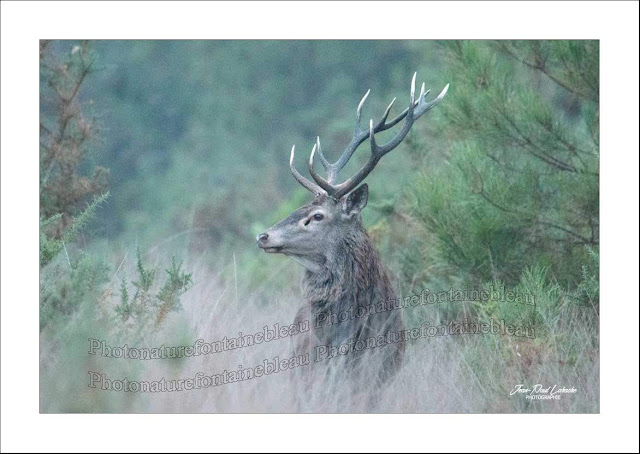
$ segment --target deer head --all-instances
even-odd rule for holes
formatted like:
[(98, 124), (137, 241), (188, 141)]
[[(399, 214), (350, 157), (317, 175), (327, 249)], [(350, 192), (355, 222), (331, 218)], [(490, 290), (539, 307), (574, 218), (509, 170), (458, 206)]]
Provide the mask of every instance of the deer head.
[[(398, 146), (406, 136), (415, 121), (441, 101), (447, 93), (448, 84), (436, 98), (429, 102), (426, 101), (427, 92), (423, 83), (419, 97), (415, 101), (415, 86), (416, 74), (414, 73), (411, 84), (409, 107), (392, 120), (387, 120), (395, 99), (389, 104), (380, 120), (376, 123), (370, 120), (368, 129), (361, 129), (361, 115), (363, 106), (370, 92), (366, 93), (357, 107), (355, 128), (353, 138), (339, 159), (333, 163), (328, 162), (323, 153), (318, 136), (310, 155), (309, 170), (313, 182), (302, 176), (294, 166), (295, 145), (291, 148), (290, 165), (292, 174), (300, 184), (313, 193), (315, 197), (312, 202), (301, 207), (257, 237), (258, 246), (268, 253), (282, 253), (292, 257), (312, 272), (318, 272), (333, 265), (336, 257), (340, 256), (338, 249), (344, 248), (344, 238), (355, 238), (364, 233), (360, 213), (367, 203), (368, 197), (368, 187), (366, 183), (358, 186), (375, 167), (383, 156)], [(338, 173), (343, 169), (358, 147), (370, 138), (371, 154), (366, 164), (355, 174), (341, 183), (337, 183)], [(386, 144), (380, 145), (376, 142), (375, 134), (391, 128), (404, 119), (404, 123), (395, 136)], [(314, 158), (316, 151), (327, 174), (326, 179), (318, 174), (314, 167)]]

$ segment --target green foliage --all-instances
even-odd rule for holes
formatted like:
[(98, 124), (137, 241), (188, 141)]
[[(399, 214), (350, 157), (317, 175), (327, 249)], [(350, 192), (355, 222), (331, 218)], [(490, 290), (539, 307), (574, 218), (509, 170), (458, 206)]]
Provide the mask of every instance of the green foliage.
[(89, 301), (93, 302), (93, 307), (96, 308), (101, 299), (102, 291), (109, 278), (109, 267), (104, 260), (81, 251), (76, 255), (71, 256), (68, 261), (60, 257), (41, 270), (40, 295), (40, 330), (51, 324), (53, 330), (74, 315), (78, 310)]
[(98, 196), (94, 197), (93, 201), (81, 212), (75, 217), (71, 221), (61, 238), (57, 238), (47, 233), (50, 226), (62, 218), (60, 213), (40, 221), (40, 267), (44, 266), (52, 260), (62, 249), (66, 249), (66, 244), (70, 243), (76, 239), (78, 235), (88, 224), (95, 217), (97, 209), (109, 198), (110, 193), (107, 192)]
[[(423, 259), (432, 262), (444, 262), (441, 279), (454, 275), (459, 282), (478, 286), (485, 282), (500, 280), (513, 287), (526, 269), (543, 265), (562, 285), (575, 286), (581, 278), (580, 260), (585, 246), (597, 247), (599, 240), (599, 184), (598, 117), (598, 43), (590, 41), (560, 42), (530, 41), (508, 42), (457, 41), (441, 43), (450, 72), (451, 90), (441, 107), (448, 120), (446, 132), (449, 142), (444, 161), (430, 164), (407, 189), (404, 204), (407, 214), (417, 219), (432, 242), (429, 251), (424, 251)], [(440, 277), (431, 275), (428, 279), (437, 281)]]
[(123, 320), (127, 320), (133, 315), (133, 311), (132, 306), (129, 300), (129, 296), (127, 287), (126, 276), (123, 276), (121, 283), (120, 292), (120, 303), (115, 309), (116, 314), (120, 316)]
[(139, 280), (132, 283), (136, 288), (136, 295), (133, 297), (137, 299), (140, 293), (148, 293), (155, 279), (156, 269), (153, 268), (149, 269), (145, 269), (142, 261), (141, 252), (138, 246), (136, 253), (137, 259), (136, 265), (139, 276)]
[(153, 326), (158, 327), (164, 321), (168, 313), (181, 310), (180, 298), (193, 284), (192, 275), (184, 272), (181, 262), (177, 262), (176, 258), (172, 256), (171, 265), (166, 271), (167, 277), (157, 293), (154, 293), (154, 285), (156, 281), (156, 268), (145, 268), (139, 248), (138, 247), (136, 266), (139, 280), (131, 282), (136, 289), (134, 296), (130, 300), (126, 277), (122, 278), (120, 289), (120, 302), (114, 309), (121, 321), (133, 326), (138, 330), (142, 330), (153, 321)]
[(56, 256), (63, 247), (63, 241), (53, 238), (49, 238), (45, 232), (48, 227), (59, 220), (62, 216), (60, 213), (47, 219), (40, 219), (39, 242), (39, 262), (41, 267), (50, 262), (52, 258)]
[(575, 297), (579, 304), (585, 305), (589, 307), (595, 307), (599, 312), (599, 251), (592, 248), (587, 248), (588, 254), (588, 262), (582, 265), (582, 279), (578, 285), (575, 293)]
[(186, 274), (182, 269), (182, 263), (177, 263), (175, 257), (172, 257), (172, 262), (169, 269), (166, 270), (167, 275), (167, 279), (157, 295), (157, 298), (160, 302), (156, 324), (160, 323), (165, 317), (167, 312), (181, 310), (180, 298), (193, 284), (191, 274)]
[[(109, 267), (102, 258), (96, 257), (82, 250), (78, 250), (75, 255), (69, 253), (68, 249), (95, 216), (98, 209), (109, 197), (109, 192), (93, 198), (92, 202), (77, 216), (73, 218), (60, 239), (48, 234), (48, 228), (55, 222), (61, 218), (61, 214), (40, 221), (40, 246), (39, 250), (41, 279), (40, 292), (40, 330), (53, 321), (55, 325), (71, 316), (84, 304), (88, 301), (98, 302), (101, 298), (100, 293), (103, 286), (107, 283)], [(64, 249), (64, 258), (59, 254)]]

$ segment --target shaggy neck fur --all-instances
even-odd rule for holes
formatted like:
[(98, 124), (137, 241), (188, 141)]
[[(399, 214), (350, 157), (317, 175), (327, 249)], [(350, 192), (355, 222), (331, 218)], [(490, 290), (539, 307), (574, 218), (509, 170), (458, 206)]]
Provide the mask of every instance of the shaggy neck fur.
[(386, 272), (360, 220), (350, 231), (333, 246), (333, 250), (327, 251), (327, 260), (322, 271), (315, 273), (307, 270), (303, 282), (303, 289), (307, 301), (313, 305), (339, 312), (353, 307), (369, 305), (392, 296), (391, 286)]

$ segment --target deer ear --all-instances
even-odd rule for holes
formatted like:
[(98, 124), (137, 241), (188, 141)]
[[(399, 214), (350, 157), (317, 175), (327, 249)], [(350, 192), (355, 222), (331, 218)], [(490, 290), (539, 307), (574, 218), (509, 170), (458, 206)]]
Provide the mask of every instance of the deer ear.
[(343, 213), (349, 217), (356, 215), (366, 206), (368, 199), (368, 185), (365, 183), (349, 194), (343, 199), (342, 204), (342, 209)]

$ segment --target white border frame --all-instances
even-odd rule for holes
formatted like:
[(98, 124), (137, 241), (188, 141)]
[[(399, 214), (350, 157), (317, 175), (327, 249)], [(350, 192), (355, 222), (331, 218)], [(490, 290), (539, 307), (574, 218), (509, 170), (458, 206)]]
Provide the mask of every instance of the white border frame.
[[(1, 299), (1, 371), (2, 451), (273, 451), (469, 451), (473, 452), (564, 451), (601, 451), (638, 452), (638, 225), (638, 2), (392, 2), (207, 2), (2, 2), (1, 21), (1, 192), (2, 276)], [(342, 416), (304, 415), (39, 415), (38, 388), (38, 223), (38, 155), (38, 40), (42, 38), (171, 38), (214, 39), (218, 38), (465, 39), (509, 38), (600, 39), (601, 77), (601, 291), (601, 415), (378, 415)]]

